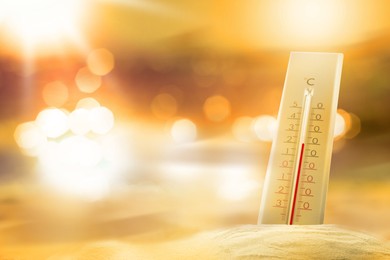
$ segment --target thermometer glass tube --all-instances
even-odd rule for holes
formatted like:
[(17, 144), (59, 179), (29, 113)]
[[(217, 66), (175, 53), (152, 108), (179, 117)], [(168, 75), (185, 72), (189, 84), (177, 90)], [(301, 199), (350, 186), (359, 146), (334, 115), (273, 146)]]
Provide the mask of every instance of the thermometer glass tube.
[(322, 53), (292, 52), (290, 58), (278, 115), (278, 129), (272, 145), (262, 196), (258, 224), (323, 224), (324, 210), (329, 177), (329, 173), (333, 142), (333, 136), (343, 59), (343, 55), (338, 53)]

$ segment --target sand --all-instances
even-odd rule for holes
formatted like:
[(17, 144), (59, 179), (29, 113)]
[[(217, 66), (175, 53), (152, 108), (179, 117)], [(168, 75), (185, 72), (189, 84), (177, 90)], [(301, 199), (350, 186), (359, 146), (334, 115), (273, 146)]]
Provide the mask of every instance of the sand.
[(104, 241), (82, 244), (69, 249), (65, 252), (59, 252), (48, 259), (52, 260), (57, 259), (63, 260), (104, 259), (205, 259), (390, 259), (390, 245), (388, 241), (384, 241), (361, 232), (348, 230), (334, 225), (296, 226), (278, 225), (246, 225), (227, 229), (201, 233), (190, 238), (162, 243), (150, 244), (135, 244), (120, 240)]

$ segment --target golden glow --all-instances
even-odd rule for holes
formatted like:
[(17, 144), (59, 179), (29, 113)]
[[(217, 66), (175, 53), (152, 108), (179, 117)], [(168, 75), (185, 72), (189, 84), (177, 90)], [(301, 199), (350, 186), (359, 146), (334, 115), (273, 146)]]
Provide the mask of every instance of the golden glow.
[(235, 121), (232, 127), (232, 130), (233, 134), (237, 140), (245, 142), (249, 142), (255, 140), (256, 140), (256, 136), (253, 130), (253, 118), (249, 117), (240, 117), (235, 120)]
[(230, 103), (225, 97), (218, 95), (217, 96), (213, 96), (208, 98), (205, 102), (203, 106), (203, 110), (207, 118), (211, 121), (215, 122), (219, 122), (223, 121), (230, 115), (231, 111), (231, 107)]
[(197, 136), (197, 128), (196, 126), (191, 120), (187, 119), (181, 119), (174, 122), (171, 128), (171, 135), (174, 141), (178, 143), (181, 143), (190, 142), (195, 140)]
[(273, 117), (268, 115), (264, 115), (256, 118), (253, 124), (253, 128), (259, 140), (264, 141), (272, 141), (276, 133), (277, 127), (277, 122), (276, 118)]
[(231, 68), (225, 69), (222, 73), (223, 78), (227, 85), (233, 86), (237, 86), (245, 82), (246, 78), (248, 77), (248, 73), (246, 70), (242, 69), (238, 69), (233, 67)]
[(89, 121), (90, 127), (92, 131), (98, 134), (105, 134), (107, 133), (113, 128), (114, 124), (114, 115), (111, 110), (105, 107), (96, 107), (98, 108), (93, 108), (89, 113)]
[(100, 144), (94, 141), (81, 136), (72, 136), (65, 139), (59, 143), (55, 142), (51, 142), (42, 149), (39, 155), (39, 170), (43, 183), (54, 189), (58, 192), (60, 192), (70, 195), (75, 195), (88, 200), (95, 200), (100, 199), (106, 195), (109, 191), (110, 180), (112, 177), (112, 172), (102, 169), (98, 165), (102, 159), (102, 150)]
[(198, 60), (194, 61), (192, 65), (193, 70), (195, 74), (202, 76), (205, 76), (215, 74), (218, 70), (218, 64), (211, 58), (213, 57), (206, 58), (202, 58), (202, 57)]
[(165, 178), (166, 178), (171, 182), (182, 182), (186, 183), (191, 182), (202, 176), (205, 172), (210, 171), (210, 169), (209, 169), (203, 165), (197, 164), (183, 163), (177, 162), (173, 162), (171, 163), (166, 163), (162, 164), (161, 169), (162, 173), (163, 173)]
[(325, 44), (335, 40), (334, 37), (338, 37), (337, 32), (340, 26), (339, 22), (342, 21), (343, 14), (342, 12), (342, 4), (332, 0), (328, 1), (322, 0), (317, 0), (313, 1), (309, 0), (302, 0), (290, 1), (272, 1), (275, 5), (273, 11), (277, 14), (279, 18), (277, 21), (279, 30), (273, 34), (278, 34), (281, 40), (282, 36), (293, 45), (308, 46), (312, 45)]
[[(307, 1), (294, 0), (205, 1), (129, 0), (79, 0), (78, 4), (92, 3), (83, 16), (86, 23), (77, 27), (91, 46), (83, 51), (73, 48), (71, 41), (62, 37), (55, 43), (37, 39), (36, 52), (48, 47), (48, 55), (30, 57), (32, 71), (24, 72), (25, 60), (16, 40), (23, 40), (2, 20), (0, 24), (0, 90), (1, 94), (0, 109), (0, 259), (38, 259), (117, 258), (132, 259), (143, 254), (150, 258), (170, 258), (164, 249), (177, 254), (171, 258), (183, 258), (193, 242), (211, 243), (216, 232), (209, 233), (204, 241), (198, 241), (199, 231), (221, 229), (228, 230), (235, 225), (255, 223), (270, 152), (272, 130), (256, 121), (259, 115), (277, 115), (290, 51), (317, 51), (344, 52), (345, 60), (339, 103), (349, 111), (337, 111), (344, 119), (346, 128), (343, 134), (335, 139), (332, 173), (325, 223), (345, 225), (352, 229), (366, 231), (379, 238), (390, 240), (390, 196), (389, 98), (390, 18), (380, 20), (381, 14), (390, 12), (390, 1), (326, 0), (318, 5), (333, 5), (341, 7), (327, 11), (337, 13), (312, 18), (306, 13), (307, 25), (290, 18), (306, 11), (297, 7)], [(34, 121), (38, 113), (48, 107), (67, 108), (69, 130), (57, 137), (48, 137)], [(220, 94), (230, 102), (230, 113), (222, 122), (210, 121), (203, 109), (206, 98)], [(99, 134), (91, 130), (89, 116), (92, 109), (106, 106), (114, 114), (114, 125), (106, 134)], [(240, 233), (227, 238), (224, 231), (216, 235), (224, 239), (220, 253), (245, 253), (245, 246), (252, 234)], [(91, 74), (102, 78), (102, 85), (93, 93), (80, 92), (75, 82), (76, 72), (86, 66)], [(112, 66), (94, 61), (103, 46), (116, 56)], [(156, 4), (177, 10), (184, 18), (173, 18), (156, 8), (152, 11), (138, 6)], [(187, 128), (177, 125), (172, 128), (174, 122), (184, 118), (191, 120)], [(334, 19), (336, 24), (325, 24), (313, 30), (323, 19)], [(65, 84), (67, 88), (48, 87), (57, 80)], [(239, 248), (228, 247), (233, 240), (242, 243)], [(333, 136), (320, 123), (322, 135)], [(193, 258), (204, 259), (202, 247)], [(317, 158), (309, 158), (319, 167)], [(265, 248), (268, 241), (257, 243)], [(326, 39), (320, 35), (323, 26)], [(28, 6), (36, 0), (26, 0)], [(364, 13), (355, 11), (360, 8), (365, 9)], [(268, 137), (263, 141), (257, 136)]]
[(349, 113), (349, 125), (348, 130), (345, 135), (346, 140), (347, 139), (351, 139), (355, 137), (360, 133), (361, 129), (361, 123), (360, 118), (356, 115), (352, 113)]
[(151, 109), (153, 113), (157, 118), (162, 119), (168, 119), (175, 115), (177, 111), (178, 107), (178, 105), (176, 99), (171, 95), (166, 93), (162, 93), (162, 94), (157, 95), (153, 100), (151, 104)]
[(252, 193), (256, 191), (258, 187), (258, 182), (250, 178), (248, 174), (252, 173), (251, 169), (245, 166), (235, 165), (228, 165), (219, 170), (218, 194), (222, 198), (234, 201), (238, 201), (244, 199)]
[(134, 163), (134, 153), (131, 148), (134, 148), (126, 143), (134, 137), (130, 136), (128, 127), (124, 126), (120, 126), (115, 128), (116, 131), (112, 131), (109, 135), (105, 135), (104, 138), (100, 139), (100, 144), (102, 148), (103, 155), (103, 159), (110, 165), (110, 173), (114, 173), (118, 174), (125, 170)]
[(88, 110), (83, 108), (79, 108), (71, 112), (69, 116), (69, 123), (70, 129), (74, 134), (79, 135), (83, 135), (89, 132), (91, 127), (90, 128), (89, 118), (90, 114)]
[(338, 138), (343, 136), (346, 130), (346, 122), (343, 116), (338, 112), (336, 115), (335, 123), (334, 134), (334, 138)]
[(50, 138), (56, 138), (62, 135), (68, 131), (69, 127), (68, 120), (68, 116), (62, 110), (51, 108), (43, 110), (39, 113), (35, 121), (37, 125), (41, 128), (45, 135)]
[(84, 67), (79, 70), (76, 76), (75, 81), (77, 86), (81, 92), (88, 93), (92, 93), (96, 91), (101, 85), (102, 81), (100, 76), (94, 74), (86, 67)]
[(65, 104), (68, 98), (68, 90), (67, 86), (63, 83), (59, 81), (56, 81), (46, 84), (42, 92), (42, 95), (45, 102), (48, 106), (59, 107), (60, 107)]
[[(78, 101), (78, 107), (68, 115), (66, 111), (55, 108), (48, 108), (41, 111), (34, 122), (27, 122), (19, 125), (14, 132), (14, 138), (24, 154), (38, 158), (38, 171), (43, 183), (58, 191), (90, 200), (97, 200), (107, 195), (112, 181), (130, 165), (131, 160), (129, 147), (123, 141), (128, 139), (122, 134), (112, 131), (114, 124), (114, 115), (108, 108), (100, 106), (98, 102), (91, 97)], [(89, 134), (90, 130), (99, 135)], [(128, 129), (122, 132), (128, 133)]]
[(103, 76), (109, 73), (113, 70), (115, 64), (114, 61), (114, 57), (112, 53), (106, 49), (102, 48), (101, 49), (97, 49), (92, 51), (88, 56), (87, 60), (87, 64), (90, 71), (96, 75)]
[(72, 196), (76, 196), (88, 200), (97, 200), (102, 198), (108, 194), (112, 182), (128, 167), (131, 156), (128, 147), (124, 145), (124, 136), (118, 133), (114, 133), (100, 138), (89, 138), (85, 136), (68, 136), (60, 141), (52, 141), (48, 142), (39, 149), (38, 157), (39, 161), (39, 172), (43, 183), (59, 192)]
[(313, 33), (317, 37), (325, 38), (331, 34), (331, 32), (337, 25), (336, 21), (340, 19), (336, 10), (337, 6), (334, 2), (330, 1), (319, 0), (315, 1), (307, 0), (300, 0), (296, 1), (290, 1), (285, 8), (288, 10), (285, 14), (290, 14), (285, 17), (287, 20), (286, 22), (291, 30), (291, 34), (297, 34), (306, 38), (310, 36), (313, 37)]
[(23, 150), (27, 155), (35, 155), (36, 150), (41, 146), (47, 141), (47, 137), (46, 136), (40, 128), (33, 122), (26, 122), (26, 123), (19, 124), (14, 133), (14, 137), (17, 143)]
[(340, 139), (341, 137), (349, 139), (355, 138), (354, 137), (359, 134), (361, 126), (360, 125), (360, 120), (356, 115), (352, 113), (348, 113), (348, 112), (342, 109), (338, 109), (337, 112), (336, 122), (335, 129), (335, 137), (336, 139)]
[(84, 98), (78, 101), (76, 108), (83, 108), (89, 110), (95, 108), (100, 107), (100, 103), (96, 100), (94, 98), (90, 98)]
[(82, 10), (84, 1), (70, 0), (64, 1), (42, 0), (36, 0), (32, 1), (28, 0), (0, 0), (0, 19), (8, 30), (10, 34), (13, 34), (21, 40), (26, 47), (31, 47), (43, 43), (56, 43), (66, 37), (72, 38), (76, 35), (77, 21)]
[(318, 50), (318, 48), (326, 48), (348, 44), (355, 43), (381, 30), (388, 28), (388, 21), (379, 28), (378, 27), (379, 22), (375, 21), (376, 18), (382, 20), (386, 19), (384, 13), (380, 8), (380, 4), (369, 5), (365, 2), (360, 0), (352, 1), (322, 0), (277, 0), (273, 1), (250, 1), (247, 5), (237, 4), (231, 4), (228, 14), (234, 17), (230, 23), (222, 12), (221, 17), (214, 18), (219, 20), (218, 27), (225, 35), (229, 35), (229, 40), (227, 44), (235, 43), (241, 46), (244, 44), (259, 47), (291, 49), (292, 48), (306, 48)]
[(99, 163), (102, 158), (102, 151), (100, 146), (94, 141), (90, 140), (83, 136), (73, 136), (68, 138), (67, 138), (60, 142), (59, 147), (61, 155), (60, 154), (61, 158), (66, 158), (69, 162), (71, 164), (89, 167), (95, 166)]

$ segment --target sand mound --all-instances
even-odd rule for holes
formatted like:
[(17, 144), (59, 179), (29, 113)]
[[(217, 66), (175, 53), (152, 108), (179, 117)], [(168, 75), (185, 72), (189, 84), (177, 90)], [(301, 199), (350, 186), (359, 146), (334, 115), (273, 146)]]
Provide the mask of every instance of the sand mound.
[(124, 242), (110, 241), (87, 244), (69, 253), (57, 255), (50, 259), (179, 259), (390, 259), (390, 246), (388, 242), (381, 241), (363, 233), (347, 230), (331, 225), (301, 226), (273, 225), (249, 225), (200, 234), (188, 239), (165, 243), (149, 245), (133, 245)]
[(385, 259), (390, 259), (390, 246), (382, 241), (362, 233), (347, 230), (331, 225), (301, 226), (271, 225), (263, 225), (261, 226), (243, 226), (228, 230), (218, 232), (214, 238), (219, 249), (218, 255), (226, 257), (245, 259), (275, 259), (279, 258), (286, 259)]

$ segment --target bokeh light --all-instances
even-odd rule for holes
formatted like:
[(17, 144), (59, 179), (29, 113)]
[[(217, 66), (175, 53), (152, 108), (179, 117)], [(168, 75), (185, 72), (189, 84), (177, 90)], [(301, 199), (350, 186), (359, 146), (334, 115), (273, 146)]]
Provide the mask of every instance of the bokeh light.
[(99, 163), (102, 158), (102, 151), (100, 146), (96, 142), (89, 139), (83, 136), (71, 136), (61, 141), (59, 146), (60, 152), (60, 157), (66, 160), (68, 164), (79, 166), (91, 167), (95, 166)]
[(102, 160), (102, 154), (101, 147), (97, 142), (81, 136), (71, 136), (63, 140), (59, 143), (55, 142), (50, 142), (40, 150), (38, 168), (42, 182), (50, 188), (69, 196), (76, 196), (83, 199), (93, 201), (100, 199), (108, 194), (110, 185), (112, 178), (116, 176), (117, 172), (110, 171), (110, 168), (101, 168), (99, 165)]
[(174, 85), (170, 84), (162, 87), (161, 86), (160, 93), (163, 94), (165, 93), (170, 95), (176, 100), (177, 106), (178, 106), (183, 103), (184, 99), (184, 92), (181, 87)]
[(105, 136), (100, 140), (100, 144), (102, 151), (102, 156), (105, 161), (109, 166), (109, 174), (117, 175), (120, 173), (128, 171), (129, 167), (133, 166), (135, 162), (135, 156), (132, 145), (128, 145), (128, 139), (132, 138), (129, 134), (129, 129), (123, 126), (118, 129), (120, 130)]
[(231, 106), (229, 100), (222, 96), (218, 95), (207, 98), (203, 106), (203, 110), (207, 118), (211, 121), (215, 122), (219, 122), (223, 121), (228, 117), (230, 116), (231, 110)]
[(100, 107), (100, 103), (95, 99), (90, 97), (86, 98), (84, 98), (79, 100), (77, 103), (76, 108), (83, 108), (89, 110), (95, 108)]
[(76, 75), (75, 81), (77, 86), (81, 92), (88, 93), (92, 93), (99, 89), (102, 83), (102, 81), (101, 77), (92, 73), (87, 67), (84, 67), (80, 69)]
[(237, 140), (245, 142), (249, 142), (253, 141), (257, 139), (253, 128), (253, 120), (255, 120), (251, 117), (245, 116), (244, 117), (240, 117), (235, 120), (233, 124), (232, 129), (233, 134)]
[(38, 158), (38, 169), (39, 176), (48, 187), (57, 191), (89, 200), (101, 199), (109, 193), (111, 183), (115, 181), (122, 172), (129, 167), (131, 160), (131, 148), (125, 145), (126, 137), (118, 132), (109, 132), (113, 129), (115, 121), (112, 111), (102, 106), (95, 100), (91, 98), (86, 98), (79, 101), (76, 108), (71, 113), (55, 108), (47, 108), (41, 111), (34, 122), (27, 122), (19, 125), (14, 132), (14, 138), (24, 154)]
[(103, 76), (109, 73), (113, 70), (115, 63), (113, 54), (109, 51), (106, 49), (102, 48), (100, 49), (96, 49), (91, 52), (88, 56), (87, 60), (87, 64), (90, 71), (94, 74), (99, 76)]
[(114, 124), (114, 115), (111, 110), (105, 107), (99, 107), (91, 109), (89, 116), (89, 122), (91, 130), (95, 133), (100, 134), (105, 134), (107, 133), (113, 128)]
[(184, 143), (194, 141), (197, 137), (197, 128), (196, 126), (191, 120), (187, 119), (181, 119), (174, 122), (171, 128), (171, 135), (174, 141), (178, 143)]
[(63, 111), (59, 109), (52, 108), (48, 108), (40, 112), (37, 117), (35, 121), (37, 125), (41, 128), (45, 135), (50, 138), (55, 138), (60, 136), (67, 132), (69, 128), (68, 118), (67, 114)]
[(17, 126), (14, 133), (14, 137), (18, 145), (18, 146), (22, 148), (26, 154), (35, 156), (35, 154), (31, 152), (33, 152), (43, 145), (47, 140), (47, 138), (43, 131), (33, 122), (27, 122), (21, 124)]
[(183, 184), (190, 183), (198, 179), (202, 178), (202, 174), (203, 174), (209, 170), (211, 170), (203, 165), (193, 164), (195, 163), (175, 162), (171, 162), (167, 163), (167, 162), (161, 165), (161, 169), (162, 173), (166, 179), (170, 182), (181, 183)]
[(253, 128), (259, 140), (264, 141), (272, 141), (275, 136), (277, 128), (277, 121), (275, 117), (267, 115), (263, 115), (258, 117), (254, 120), (253, 127)]
[(335, 123), (334, 134), (334, 138), (338, 139), (339, 138), (340, 138), (345, 134), (346, 130), (346, 121), (344, 117), (338, 111), (336, 114)]
[(234, 201), (238, 201), (244, 199), (255, 191), (256, 191), (259, 185), (258, 181), (254, 180), (248, 175), (251, 173), (251, 169), (246, 166), (236, 165), (228, 165), (220, 169), (219, 176), (218, 174), (219, 179), (217, 191), (218, 195), (222, 198)]
[(74, 134), (79, 135), (83, 135), (89, 132), (91, 128), (90, 127), (89, 119), (90, 115), (90, 112), (86, 109), (82, 108), (78, 108), (70, 113), (69, 118), (69, 123), (70, 129)]
[(84, 1), (69, 0), (65, 1), (37, 0), (32, 1), (20, 0), (11, 0), (13, 1), (2, 0), (0, 3), (0, 20), (11, 35), (18, 38), (26, 48), (36, 47), (39, 44), (46, 44), (49, 42), (52, 44), (57, 44), (65, 38), (67, 38), (76, 42), (80, 40), (77, 35), (78, 22), (80, 18), (80, 15), (84, 8)]
[(172, 117), (176, 114), (178, 109), (178, 105), (176, 99), (171, 95), (167, 93), (163, 93), (158, 95), (152, 100), (151, 107), (152, 112), (157, 118), (162, 119), (168, 119)]
[(360, 132), (361, 128), (360, 121), (359, 117), (352, 113), (350, 113), (342, 109), (338, 109), (337, 112), (335, 126), (334, 136), (336, 140), (338, 140), (342, 138), (351, 139), (357, 136)]
[(352, 113), (348, 113), (349, 117), (349, 121), (346, 122), (350, 123), (346, 126), (348, 126), (348, 131), (346, 132), (344, 137), (347, 139), (351, 139), (354, 138), (360, 133), (361, 129), (361, 122), (360, 118), (356, 115)]
[(68, 99), (68, 91), (69, 93), (67, 86), (63, 83), (59, 81), (55, 81), (49, 83), (45, 85), (42, 92), (42, 96), (45, 102), (48, 106), (56, 107), (60, 107), (65, 104)]

